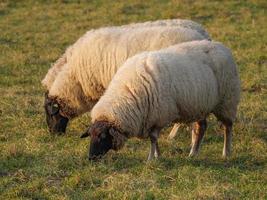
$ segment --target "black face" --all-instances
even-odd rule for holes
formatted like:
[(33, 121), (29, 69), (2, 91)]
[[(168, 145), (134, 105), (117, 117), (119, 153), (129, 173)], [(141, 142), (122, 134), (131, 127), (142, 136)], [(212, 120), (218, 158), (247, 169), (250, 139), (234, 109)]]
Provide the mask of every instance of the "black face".
[(60, 114), (60, 107), (58, 103), (54, 100), (49, 99), (49, 98), (46, 92), (45, 97), (45, 105), (44, 105), (46, 113), (46, 119), (48, 127), (50, 132), (59, 134), (61, 133), (65, 133), (65, 132), (69, 119), (65, 117)]
[(104, 130), (103, 130), (100, 132), (93, 132), (95, 131), (100, 131), (99, 129), (97, 130), (93, 130), (93, 131), (91, 134), (91, 140), (89, 150), (89, 160), (95, 160), (102, 157), (104, 155), (111, 149), (113, 148), (113, 135), (112, 137), (109, 133), (109, 129), (108, 128)]
[(89, 160), (96, 160), (100, 158), (104, 155), (111, 149), (116, 150), (116, 151), (122, 148), (127, 138), (124, 134), (123, 134), (115, 127), (106, 121), (97, 121), (92, 124), (92, 125), (86, 132), (81, 135), (81, 139), (86, 137), (91, 136), (91, 140), (89, 148)]

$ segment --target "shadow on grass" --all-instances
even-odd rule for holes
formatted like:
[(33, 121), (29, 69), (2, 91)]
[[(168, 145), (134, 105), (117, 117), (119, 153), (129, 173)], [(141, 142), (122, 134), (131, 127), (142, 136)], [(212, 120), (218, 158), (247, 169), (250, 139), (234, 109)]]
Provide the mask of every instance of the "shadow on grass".
[(253, 171), (263, 169), (264, 167), (267, 163), (265, 160), (256, 160), (251, 157), (251, 156), (247, 155), (245, 156), (241, 156), (227, 160), (223, 160), (222, 158), (216, 159), (218, 160), (213, 160), (209, 158), (205, 158), (201, 159), (197, 158), (182, 158), (176, 159), (162, 158), (159, 160), (162, 166), (163, 166), (167, 169), (166, 170), (174, 168), (180, 168), (183, 166), (191, 166), (215, 170), (223, 170), (233, 168), (244, 171)]
[(266, 132), (261, 132), (263, 133), (259, 134), (258, 138), (264, 142), (267, 143), (267, 136)]
[[(155, 164), (161, 167), (165, 170), (179, 169), (185, 166), (191, 166), (196, 168), (200, 168), (210, 170), (221, 171), (229, 169), (235, 169), (246, 172), (252, 172), (256, 170), (263, 170), (267, 162), (266, 160), (259, 160), (255, 159), (248, 155), (242, 155), (237, 157), (226, 160), (220, 158), (216, 159), (208, 158), (201, 158), (177, 157), (170, 158), (162, 157), (155, 161), (154, 165)], [(120, 172), (124, 172), (133, 169), (141, 168), (145, 165), (150, 163), (145, 159), (131, 155), (112, 155), (111, 157), (107, 157), (100, 161), (101, 164), (108, 166), (109, 170)], [(88, 165), (98, 165), (100, 162), (88, 162)]]
[(1, 171), (0, 172), (0, 176), (7, 176), (10, 174), (11, 174), (19, 169), (25, 169), (32, 168), (36, 163), (40, 161), (40, 158), (38, 156), (31, 154), (25, 153), (21, 153), (13, 156), (9, 155), (1, 159), (0, 167)]
[(83, 161), (80, 161), (79, 170), (83, 170), (89, 167), (95, 168), (101, 168), (101, 170), (107, 172), (107, 173), (111, 171), (116, 172), (124, 172), (141, 167), (142, 167), (146, 160), (144, 160), (140, 157), (139, 157), (132, 155), (128, 155), (116, 154), (116, 152), (113, 153), (109, 154), (108, 154), (101, 159), (99, 160), (93, 161), (89, 161), (87, 156), (82, 157)]

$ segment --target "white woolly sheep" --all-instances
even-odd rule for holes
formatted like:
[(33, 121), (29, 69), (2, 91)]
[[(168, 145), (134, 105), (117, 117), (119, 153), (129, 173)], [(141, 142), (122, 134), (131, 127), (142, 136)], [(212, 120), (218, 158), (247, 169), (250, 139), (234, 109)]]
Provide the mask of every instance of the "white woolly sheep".
[(186, 41), (207, 39), (207, 34), (203, 35), (198, 31), (182, 27), (170, 26), (152, 26), (150, 27), (137, 27), (139, 28), (115, 27), (103, 28), (90, 31), (67, 50), (62, 59), (57, 62), (58, 66), (65, 62), (63, 67), (52, 84), (48, 84), (49, 78), (53, 72), (48, 72), (48, 76), (43, 81), (43, 85), (51, 85), (46, 96), (45, 105), (47, 120), (48, 125), (51, 131), (60, 132), (64, 132), (69, 119), (71, 119), (85, 112), (90, 111), (93, 106), (98, 100), (104, 92), (118, 68), (127, 58), (145, 50), (155, 50)]
[[(139, 23), (135, 23), (119, 26), (121, 28), (139, 28), (144, 27), (163, 26), (167, 26), (182, 27), (194, 30), (198, 32), (202, 35), (207, 39), (211, 39), (209, 35), (203, 27), (199, 24), (195, 22), (190, 20), (180, 19), (167, 19), (163, 20), (149, 21)], [(73, 45), (68, 47), (66, 51), (53, 65), (49, 70), (45, 77), (42, 81), (43, 86), (49, 91), (51, 87), (58, 74), (62, 69), (62, 68), (67, 62), (67, 58), (71, 56), (71, 53), (73, 48), (77, 48), (84, 38), (86, 38), (87, 33), (86, 33)], [(94, 30), (93, 28), (92, 30), (88, 31), (88, 33)], [(108, 29), (112, 27), (104, 27)]]
[(127, 138), (134, 137), (145, 138), (149, 137), (151, 141), (151, 150), (148, 159), (151, 159), (160, 155), (157, 140), (160, 130), (171, 122), (188, 123), (195, 122), (192, 132), (192, 147), (189, 155), (193, 156), (198, 153), (201, 141), (207, 126), (206, 121), (207, 116), (212, 113), (220, 120), (225, 128), (224, 137), (224, 141), (223, 156), (226, 157), (230, 155), (232, 133), (232, 125), (236, 116), (237, 108), (240, 96), (240, 82), (237, 69), (230, 50), (218, 42), (204, 41), (197, 41), (187, 42), (157, 51), (145, 52), (128, 59), (118, 71), (113, 78), (105, 93), (91, 111), (92, 126), (88, 130), (82, 137), (91, 135), (91, 141), (89, 153), (89, 159), (93, 159), (104, 154), (110, 149), (118, 150), (123, 146), (124, 142)]

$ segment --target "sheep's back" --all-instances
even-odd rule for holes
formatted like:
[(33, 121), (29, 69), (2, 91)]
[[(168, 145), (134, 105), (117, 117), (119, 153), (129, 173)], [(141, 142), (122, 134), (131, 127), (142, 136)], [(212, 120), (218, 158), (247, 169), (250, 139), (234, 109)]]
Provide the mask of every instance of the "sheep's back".
[(79, 80), (86, 95), (99, 99), (109, 84), (112, 78), (118, 69), (124, 62), (129, 57), (146, 50), (155, 50), (185, 41), (198, 40), (204, 39), (204, 37), (196, 31), (189, 29), (178, 27), (156, 27), (132, 29), (125, 31), (125, 29), (120, 29), (115, 27), (113, 28), (100, 30), (90, 34), (87, 40), (85, 40), (73, 55), (70, 65), (77, 65), (74, 68)]
[(127, 29), (134, 29), (138, 28), (149, 27), (166, 26), (181, 27), (189, 29), (196, 31), (202, 35), (207, 39), (211, 39), (209, 35), (201, 25), (195, 22), (190, 20), (178, 19), (163, 19), (165, 20), (149, 21), (139, 23), (135, 23), (124, 25), (117, 27), (116, 26), (112, 27), (105, 27), (97, 29), (93, 29), (91, 30), (86, 33), (76, 41), (73, 45), (69, 46), (67, 50), (65, 52), (52, 66), (49, 70), (45, 77), (42, 81), (42, 85), (48, 90), (50, 90), (57, 76), (62, 70), (66, 65), (68, 61), (72, 55), (72, 50), (79, 47), (89, 36), (100, 30), (106, 30), (114, 28)]

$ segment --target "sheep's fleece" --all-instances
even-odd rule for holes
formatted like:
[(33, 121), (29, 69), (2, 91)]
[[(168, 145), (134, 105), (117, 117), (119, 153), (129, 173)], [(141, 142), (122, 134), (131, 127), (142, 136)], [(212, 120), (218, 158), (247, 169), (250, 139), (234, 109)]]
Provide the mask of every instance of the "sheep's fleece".
[(92, 123), (99, 121), (106, 121), (112, 124), (119, 129), (123, 133), (127, 133), (127, 137), (135, 136), (142, 138), (147, 137), (150, 130), (156, 128), (160, 129), (172, 122), (192, 122), (206, 118), (211, 112), (220, 120), (227, 120), (234, 121), (240, 96), (240, 82), (236, 65), (231, 54), (230, 50), (218, 42), (205, 41), (197, 41), (187, 42), (169, 47), (158, 51), (147, 51), (129, 58), (118, 71), (113, 78), (105, 93), (94, 107), (91, 112)]
[[(182, 42), (196, 40), (209, 39), (208, 35), (198, 24), (191, 21), (167, 20), (166, 22), (162, 21), (156, 22), (147, 22), (148, 26), (145, 27), (141, 24), (137, 24), (137, 28), (133, 25), (118, 27), (111, 27), (92, 30), (88, 32), (66, 51), (62, 58), (59, 59), (48, 73), (42, 83), (47, 88), (49, 97), (57, 99), (58, 102), (64, 105), (64, 113), (68, 118), (72, 118), (78, 115), (91, 110), (91, 109), (102, 95), (107, 87), (112, 78), (118, 69), (127, 58), (145, 50), (157, 50), (175, 44)], [(175, 22), (182, 25), (180, 26), (174, 26)], [(196, 30), (190, 29), (196, 27)], [(161, 26), (157, 26), (158, 22)], [(166, 26), (161, 25), (166, 24)], [(54, 72), (59, 72), (58, 74)]]
[[(178, 19), (166, 19), (168, 20), (147, 21), (148, 22), (138, 23), (134, 23), (117, 27), (109, 27), (103, 28), (101, 29), (118, 28), (123, 28), (128, 30), (129, 29), (146, 27), (161, 26), (165, 26), (182, 27), (194, 30), (198, 32), (202, 35), (207, 39), (211, 39), (209, 35), (200, 24), (190, 20)], [(97, 32), (98, 28), (97, 30), (91, 30), (89, 31), (80, 38), (76, 43), (71, 46), (68, 47), (66, 51), (53, 65), (49, 70), (42, 82), (43, 86), (49, 91), (52, 86), (54, 81), (59, 73), (68, 61), (72, 54), (72, 51), (75, 51), (75, 48), (79, 48), (81, 42), (82, 43), (89, 36), (86, 36), (92, 32), (92, 31)]]

